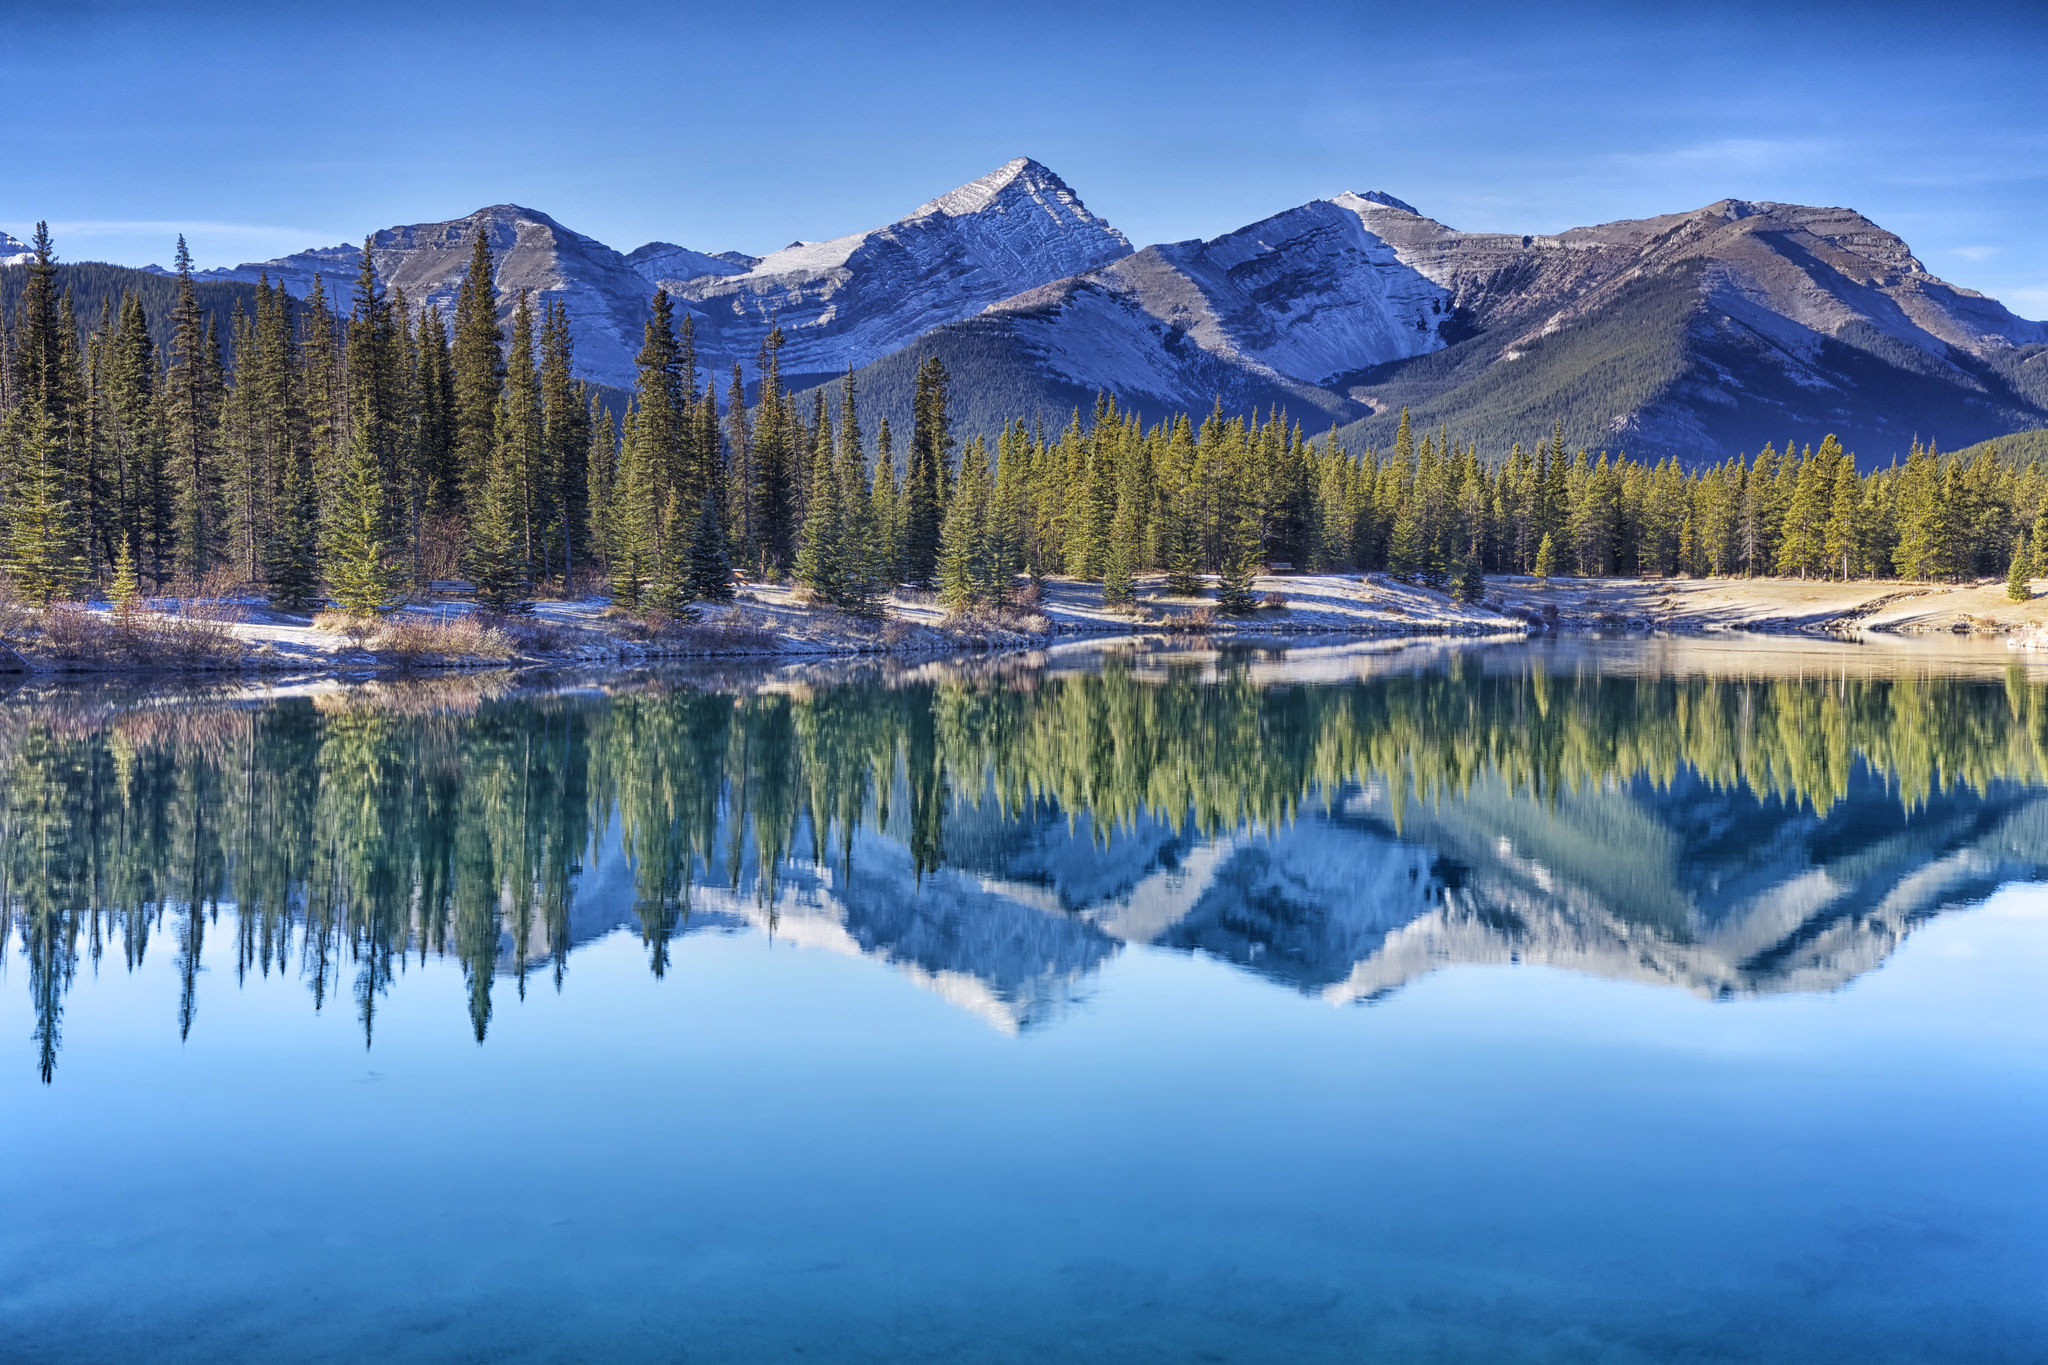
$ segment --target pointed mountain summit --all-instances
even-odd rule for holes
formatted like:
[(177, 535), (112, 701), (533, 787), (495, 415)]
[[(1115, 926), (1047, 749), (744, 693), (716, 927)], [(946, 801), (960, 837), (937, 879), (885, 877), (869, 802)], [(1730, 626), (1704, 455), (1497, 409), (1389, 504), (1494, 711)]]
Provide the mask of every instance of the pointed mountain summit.
[(787, 341), (782, 363), (787, 376), (828, 376), (895, 351), (935, 327), (967, 318), (998, 300), (1127, 256), (1132, 249), (1123, 234), (1090, 212), (1069, 186), (1040, 163), (1022, 157), (926, 203), (891, 225), (826, 241), (800, 242), (762, 258), (743, 274), (662, 281), (700, 317), (700, 347), (712, 363), (752, 362), (769, 328), (779, 322)]
[(33, 252), (30, 245), (0, 230), (0, 267), (25, 264), (33, 260)]

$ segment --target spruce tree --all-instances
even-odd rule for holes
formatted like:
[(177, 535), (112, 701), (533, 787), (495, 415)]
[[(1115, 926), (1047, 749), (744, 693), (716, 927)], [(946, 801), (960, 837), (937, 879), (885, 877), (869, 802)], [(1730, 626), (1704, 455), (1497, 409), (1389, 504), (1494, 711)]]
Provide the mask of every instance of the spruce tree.
[(946, 497), (952, 445), (948, 415), (948, 377), (943, 362), (934, 354), (917, 371), (913, 403), (914, 427), (903, 498), (902, 566), (904, 581), (923, 588), (931, 584), (938, 567), (942, 526), (947, 515)]
[(988, 603), (991, 588), (986, 539), (991, 487), (984, 446), (978, 437), (969, 442), (963, 454), (958, 481), (946, 511), (936, 570), (942, 601), (957, 612)]
[(117, 615), (127, 617), (137, 610), (141, 601), (140, 583), (127, 539), (124, 535), (118, 542), (114, 564), (114, 573), (109, 592), (109, 601)]
[(468, 540), (467, 571), (477, 603), (488, 610), (500, 613), (519, 612), (531, 604), (532, 587), (523, 546), (521, 507), (523, 491), (518, 463), (502, 447), (504, 434), (510, 426), (501, 406), (492, 423), (502, 449), (489, 463), (487, 476), (471, 519)]
[(287, 461), (276, 504), (275, 517), (267, 545), (265, 571), (269, 599), (281, 609), (303, 612), (320, 601), (320, 514), (318, 490), (314, 480), (309, 452), (295, 451)]
[(494, 427), (506, 368), (501, 348), (505, 337), (498, 323), (494, 257), (481, 224), (473, 240), (470, 264), (458, 294), (450, 361), (454, 407), (455, 459), (466, 508), (481, 499), (497, 449)]
[(2026, 537), (2023, 535), (2016, 539), (2008, 570), (2007, 597), (2016, 602), (2030, 601), (2033, 595), (2030, 582), (2032, 558)]
[(1534, 577), (1540, 580), (1547, 580), (1556, 573), (1556, 554), (1554, 542), (1550, 533), (1546, 532), (1539, 543), (1533, 568)]
[(39, 402), (30, 402), (25, 427), (16, 441), (19, 451), (12, 474), (5, 524), (8, 572), (17, 594), (34, 606), (47, 606), (51, 601), (75, 598), (83, 586), (85, 570), (57, 425), (48, 409)]
[(1461, 560), (1453, 581), (1452, 592), (1453, 600), (1468, 604), (1478, 601), (1484, 592), (1484, 583), (1478, 556), (1468, 555)]
[(836, 473), (830, 421), (823, 416), (822, 389), (819, 394), (820, 418), (811, 461), (808, 499), (794, 569), (796, 578), (827, 603), (838, 605), (843, 595), (846, 571), (843, 521), (839, 485)]
[(887, 593), (901, 581), (901, 504), (896, 476), (890, 424), (885, 416), (878, 424), (877, 451), (869, 497), (869, 520), (874, 538), (873, 555), (873, 574), (877, 591)]
[(1135, 585), (1132, 567), (1132, 556), (1130, 546), (1121, 539), (1112, 539), (1105, 564), (1103, 582), (1103, 596), (1105, 604), (1113, 606), (1129, 606), (1135, 602)]
[(220, 558), (223, 547), (224, 509), (217, 446), (221, 370), (218, 338), (198, 304), (189, 250), (180, 234), (176, 254), (178, 285), (172, 317), (173, 339), (165, 390), (177, 502), (176, 519), (177, 562), (180, 571), (194, 586)]
[(369, 421), (358, 421), (351, 434), (350, 458), (343, 468), (328, 523), (324, 558), (328, 582), (337, 605), (352, 616), (364, 617), (386, 613), (397, 604), (400, 593), (399, 574), (392, 562), (393, 539), (390, 531), (384, 477), (371, 442)]

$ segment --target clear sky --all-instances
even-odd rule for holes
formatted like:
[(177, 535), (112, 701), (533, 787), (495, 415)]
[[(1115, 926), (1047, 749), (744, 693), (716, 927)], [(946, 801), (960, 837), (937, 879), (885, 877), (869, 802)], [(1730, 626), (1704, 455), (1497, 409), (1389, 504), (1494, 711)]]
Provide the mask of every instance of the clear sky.
[(1020, 153), (1043, 160), (1137, 244), (1219, 234), (1315, 196), (1379, 187), (1456, 227), (1531, 232), (1691, 208), (1728, 196), (1853, 206), (1905, 237), (1929, 268), (2039, 319), (2048, 305), (2048, 3), (1592, 5), (1297, 2), (798, 4), (436, 3), (0, 3), (0, 227), (21, 236), (38, 217), (51, 221), (61, 258), (166, 263), (182, 230), (201, 266), (236, 264), (511, 200), (625, 250), (656, 237), (704, 250), (762, 251), (878, 225)]

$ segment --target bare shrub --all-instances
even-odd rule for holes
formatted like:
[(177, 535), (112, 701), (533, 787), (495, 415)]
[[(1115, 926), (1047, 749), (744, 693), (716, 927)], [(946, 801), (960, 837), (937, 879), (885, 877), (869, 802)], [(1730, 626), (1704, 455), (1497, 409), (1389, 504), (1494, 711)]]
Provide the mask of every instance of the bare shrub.
[(503, 618), (492, 622), (492, 626), (504, 634), (523, 652), (535, 654), (554, 654), (564, 652), (571, 642), (572, 630), (560, 622), (540, 617)]
[(799, 585), (791, 591), (790, 600), (797, 605), (808, 607), (818, 607), (826, 605), (824, 598), (808, 585)]
[(671, 617), (660, 613), (651, 613), (639, 619), (642, 636), (660, 652), (680, 654), (758, 654), (776, 652), (779, 641), (775, 633), (754, 623), (739, 611), (729, 609), (700, 616)]
[(463, 578), (462, 553), (465, 537), (461, 519), (451, 516), (441, 516), (428, 521), (420, 538), (420, 575), (427, 582), (457, 580)]
[(311, 622), (313, 628), (342, 635), (348, 639), (354, 648), (362, 649), (381, 627), (381, 620), (375, 616), (334, 610), (325, 610), (315, 614)]
[(1261, 606), (1270, 609), (1285, 609), (1289, 604), (1289, 600), (1286, 594), (1280, 591), (1269, 591), (1262, 595)]
[(1170, 631), (1191, 632), (1204, 632), (1214, 629), (1217, 623), (1217, 617), (1214, 607), (1202, 606), (1169, 617), (1164, 623), (1164, 628)]
[(230, 622), (220, 613), (153, 613), (134, 611), (105, 616), (78, 605), (59, 604), (43, 614), (40, 653), (65, 662), (180, 668), (215, 668), (236, 665), (245, 656), (242, 642), (234, 636)]
[(1038, 581), (1033, 580), (1028, 582), (1012, 596), (1013, 603), (1020, 609), (1028, 610), (1037, 607), (1042, 599), (1042, 586)]
[(480, 660), (501, 661), (512, 657), (516, 651), (509, 636), (471, 614), (429, 616), (416, 613), (398, 613), (378, 623), (368, 645), (379, 655), (405, 663), (429, 664)]

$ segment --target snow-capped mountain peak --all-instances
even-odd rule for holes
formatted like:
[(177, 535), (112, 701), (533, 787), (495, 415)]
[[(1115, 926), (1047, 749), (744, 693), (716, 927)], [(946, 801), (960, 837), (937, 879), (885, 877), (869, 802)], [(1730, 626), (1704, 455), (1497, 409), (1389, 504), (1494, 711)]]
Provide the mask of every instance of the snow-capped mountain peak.
[(1332, 202), (1356, 212), (1367, 213), (1377, 209), (1390, 209), (1421, 218), (1420, 211), (1404, 201), (1382, 191), (1373, 190), (1362, 192), (1347, 191), (1333, 197)]
[(889, 225), (823, 241), (801, 242), (765, 256), (744, 274), (662, 282), (699, 316), (699, 351), (715, 364), (752, 360), (769, 328), (779, 324), (787, 340), (782, 362), (786, 375), (826, 375), (885, 356), (935, 327), (972, 316), (994, 302), (1125, 257), (1132, 251), (1125, 235), (1089, 211), (1072, 189), (1042, 164), (1022, 157), (924, 204)]

